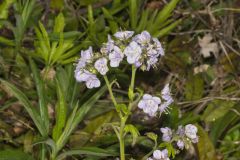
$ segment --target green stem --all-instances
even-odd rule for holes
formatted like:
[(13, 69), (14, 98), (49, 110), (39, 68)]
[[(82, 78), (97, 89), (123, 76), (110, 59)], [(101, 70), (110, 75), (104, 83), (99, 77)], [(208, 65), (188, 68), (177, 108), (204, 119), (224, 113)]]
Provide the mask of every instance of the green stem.
[(104, 79), (105, 81), (110, 95), (115, 107), (117, 107), (117, 102), (113, 94), (112, 89), (112, 88), (106, 75), (105, 74)]
[(126, 118), (124, 117), (121, 118), (120, 131), (119, 135), (120, 149), (120, 160), (125, 160), (125, 148), (124, 135), (124, 131), (125, 125), (127, 118), (126, 116)]
[(133, 99), (134, 99), (134, 88), (135, 80), (136, 72), (137, 68), (133, 65), (132, 66), (132, 71), (131, 82), (129, 88), (128, 95), (130, 100), (128, 108), (130, 112), (131, 111)]

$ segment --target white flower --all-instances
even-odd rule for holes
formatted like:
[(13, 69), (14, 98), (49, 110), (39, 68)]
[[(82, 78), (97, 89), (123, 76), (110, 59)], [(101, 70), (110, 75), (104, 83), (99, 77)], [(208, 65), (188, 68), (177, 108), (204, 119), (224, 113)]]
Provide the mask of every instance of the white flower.
[(133, 39), (135, 41), (140, 44), (142, 45), (140, 46), (145, 46), (146, 45), (150, 42), (151, 38), (151, 35), (148, 33), (150, 32), (144, 31), (140, 34), (136, 35)]
[(108, 42), (106, 44), (105, 43), (101, 49), (100, 48), (101, 53), (109, 53), (113, 50), (114, 46), (114, 41), (112, 40), (110, 35), (108, 35)]
[(86, 62), (90, 62), (90, 60), (91, 60), (93, 56), (92, 47), (90, 46), (87, 50), (83, 51), (81, 51), (81, 60), (85, 61)]
[(129, 46), (128, 46), (125, 48), (124, 53), (127, 57), (127, 61), (129, 64), (133, 64), (138, 61), (141, 55), (142, 51), (141, 47), (135, 42), (134, 41), (130, 43)]
[(153, 38), (154, 44), (156, 49), (159, 55), (160, 54), (162, 56), (164, 56), (164, 51), (161, 44), (157, 38)]
[(166, 127), (165, 128), (161, 128), (160, 130), (163, 134), (162, 139), (163, 141), (167, 142), (171, 141), (172, 137), (172, 130), (170, 128)]
[(138, 104), (138, 106), (141, 110), (142, 108), (144, 112), (148, 114), (150, 115), (148, 116), (155, 116), (156, 113), (158, 109), (158, 106), (161, 102), (160, 98), (156, 97), (154, 97), (148, 94), (144, 94), (143, 98)]
[(165, 101), (164, 104), (163, 102), (159, 108), (160, 112), (164, 112), (169, 106), (171, 103), (172, 105), (173, 99), (171, 96), (170, 89), (169, 88), (169, 84), (166, 84), (161, 92), (162, 97)]
[(185, 134), (188, 138), (192, 139), (196, 139), (197, 137), (197, 131), (198, 131), (197, 127), (191, 124), (189, 124), (185, 126)]
[(153, 158), (155, 158), (157, 160), (169, 160), (168, 154), (168, 150), (166, 149), (162, 150), (163, 151), (159, 150), (155, 150), (153, 153)]
[(110, 64), (111, 67), (118, 67), (120, 62), (123, 60), (124, 56), (124, 55), (119, 47), (115, 46), (114, 47), (113, 51), (109, 54)]
[(182, 150), (183, 149), (185, 145), (183, 141), (182, 140), (178, 140), (177, 143), (178, 148)]
[(82, 70), (75, 70), (75, 77), (78, 82), (83, 82), (87, 81), (88, 78), (93, 75), (93, 74), (88, 71), (84, 69), (80, 69)]
[(94, 66), (101, 75), (105, 75), (108, 71), (109, 70), (107, 64), (107, 59), (105, 58), (101, 58), (99, 59), (95, 62)]
[(101, 84), (99, 80), (96, 76), (97, 75), (91, 74), (93, 75), (89, 76), (85, 83), (86, 83), (87, 88), (89, 88), (90, 89), (99, 87), (100, 85)]
[(126, 40), (130, 38), (130, 36), (131, 38), (134, 33), (133, 31), (119, 31), (121, 32), (116, 32), (114, 35), (117, 39), (122, 40)]

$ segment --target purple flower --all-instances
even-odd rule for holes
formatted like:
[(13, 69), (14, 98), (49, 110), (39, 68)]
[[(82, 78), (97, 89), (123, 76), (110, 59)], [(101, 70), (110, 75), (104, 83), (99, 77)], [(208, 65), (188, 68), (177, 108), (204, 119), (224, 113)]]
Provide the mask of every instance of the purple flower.
[(130, 38), (130, 36), (131, 38), (134, 33), (133, 31), (119, 31), (121, 32), (116, 32), (114, 35), (117, 39), (122, 40), (126, 40)]
[(127, 61), (129, 64), (133, 64), (138, 61), (141, 55), (142, 51), (141, 47), (135, 42), (134, 41), (130, 43), (129, 46), (128, 46), (125, 48), (124, 53), (127, 57)]
[(147, 69), (145, 70), (149, 71), (151, 67), (152, 66), (157, 63), (158, 60), (157, 57), (154, 56), (150, 57), (147, 61)]
[(168, 154), (168, 150), (166, 149), (162, 150), (163, 151), (159, 150), (155, 150), (153, 153), (153, 158), (157, 160), (169, 160)]
[(148, 33), (150, 32), (144, 31), (140, 34), (137, 35), (132, 39), (141, 45), (142, 46), (143, 46), (147, 45), (150, 41), (151, 39), (151, 35)]
[(188, 138), (192, 139), (196, 139), (197, 137), (197, 131), (198, 131), (197, 127), (191, 124), (189, 124), (185, 126), (185, 134)]
[(81, 51), (81, 60), (89, 63), (91, 60), (93, 56), (92, 47), (90, 46), (87, 50), (83, 51)]
[(108, 35), (108, 42), (106, 44), (105, 43), (101, 49), (101, 53), (110, 53), (114, 48), (114, 41), (112, 40), (110, 35)]
[(99, 59), (95, 62), (94, 66), (101, 75), (105, 75), (108, 71), (109, 70), (107, 64), (107, 59), (105, 58), (101, 58)]
[(160, 112), (164, 112), (169, 106), (171, 103), (172, 105), (173, 99), (171, 96), (170, 89), (169, 88), (169, 84), (166, 84), (161, 92), (162, 97), (165, 101), (164, 104), (163, 102), (159, 108)]
[(184, 137), (185, 133), (184, 127), (181, 125), (179, 126), (178, 127), (178, 128), (176, 132), (177, 135), (181, 137)]
[(177, 143), (178, 148), (182, 150), (182, 148), (183, 150), (185, 145), (184, 142), (182, 140), (178, 140)]
[(154, 97), (148, 94), (144, 94), (143, 99), (138, 103), (138, 107), (141, 109), (150, 116), (155, 116), (156, 113), (158, 109), (158, 106), (161, 102), (160, 98), (156, 97)]
[(165, 128), (161, 128), (160, 130), (163, 134), (162, 139), (164, 142), (168, 142), (171, 141), (172, 137), (172, 130), (170, 128), (166, 127)]
[(89, 76), (85, 83), (86, 83), (87, 88), (91, 89), (94, 88), (100, 87), (100, 83), (101, 84), (99, 80), (96, 76), (97, 75), (91, 74), (93, 75)]
[(162, 56), (164, 56), (164, 51), (161, 44), (157, 38), (153, 38), (154, 45), (159, 55), (160, 54)]
[(113, 51), (109, 54), (110, 64), (111, 67), (118, 67), (120, 62), (123, 60), (124, 56), (124, 55), (120, 49), (119, 47), (115, 46), (114, 47)]
[(75, 70), (75, 77), (78, 82), (83, 82), (87, 81), (88, 78), (93, 75), (93, 74), (88, 71), (84, 69), (80, 69), (82, 70)]

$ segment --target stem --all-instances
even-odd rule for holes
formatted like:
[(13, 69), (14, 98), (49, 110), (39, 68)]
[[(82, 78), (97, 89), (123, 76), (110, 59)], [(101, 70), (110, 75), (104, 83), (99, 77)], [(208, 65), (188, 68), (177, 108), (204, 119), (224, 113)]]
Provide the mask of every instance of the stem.
[(112, 88), (107, 77), (108, 76), (104, 76), (104, 79), (105, 81), (110, 95), (115, 107), (117, 106), (117, 102), (113, 94), (112, 89)]
[(134, 88), (135, 80), (136, 72), (137, 68), (133, 65), (132, 66), (132, 71), (131, 82), (129, 88), (128, 95), (130, 100), (128, 108), (130, 112), (131, 111), (133, 99), (134, 99)]
[(119, 137), (120, 147), (120, 158), (121, 160), (125, 160), (125, 148), (124, 137), (124, 133), (125, 123), (127, 119), (127, 116), (126, 118), (124, 117), (121, 118), (120, 131)]

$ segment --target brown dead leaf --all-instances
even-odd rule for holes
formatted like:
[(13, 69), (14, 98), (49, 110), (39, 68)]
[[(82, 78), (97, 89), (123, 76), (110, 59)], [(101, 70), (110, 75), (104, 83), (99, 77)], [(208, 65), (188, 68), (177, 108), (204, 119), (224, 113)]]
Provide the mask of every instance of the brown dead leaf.
[(212, 42), (213, 38), (211, 34), (207, 34), (202, 38), (198, 38), (198, 42), (200, 47), (201, 47), (200, 54), (203, 55), (204, 58), (207, 58), (211, 56), (211, 52), (215, 57), (218, 57), (219, 49), (218, 43), (216, 42)]

